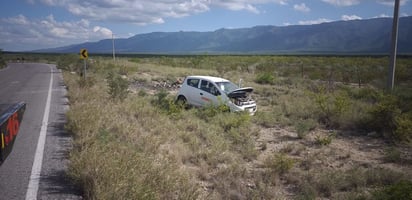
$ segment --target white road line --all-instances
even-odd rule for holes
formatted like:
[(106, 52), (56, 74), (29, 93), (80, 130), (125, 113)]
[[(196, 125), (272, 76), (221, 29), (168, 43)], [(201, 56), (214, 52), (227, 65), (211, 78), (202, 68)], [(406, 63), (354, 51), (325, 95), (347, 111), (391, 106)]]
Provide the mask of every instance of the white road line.
[(40, 177), (42, 165), (43, 155), (46, 138), (47, 129), (50, 109), (51, 97), (52, 88), (53, 82), (53, 71), (51, 66), (49, 64), (50, 71), (51, 71), (49, 87), (47, 99), (44, 113), (41, 128), (39, 137), (36, 150), (33, 164), (30, 178), (27, 191), (26, 194), (26, 200), (33, 200), (37, 199), (37, 194), (39, 186)]

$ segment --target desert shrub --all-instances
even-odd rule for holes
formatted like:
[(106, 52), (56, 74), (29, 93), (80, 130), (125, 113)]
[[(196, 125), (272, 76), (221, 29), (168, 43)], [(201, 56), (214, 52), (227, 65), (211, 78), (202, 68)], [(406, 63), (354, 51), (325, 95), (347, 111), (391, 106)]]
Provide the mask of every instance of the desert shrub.
[(112, 71), (110, 72), (109, 72), (106, 78), (107, 78), (108, 88), (109, 88), (108, 93), (113, 100), (118, 100), (122, 101), (127, 97), (129, 93), (128, 88), (129, 84), (128, 80), (124, 78), (119, 74)]
[(307, 133), (315, 129), (317, 125), (316, 121), (315, 121), (311, 119), (306, 119), (308, 120), (298, 120), (295, 125), (296, 133), (297, 131), (298, 138), (302, 139), (306, 137)]
[(315, 99), (315, 103), (318, 109), (317, 114), (318, 112), (318, 120), (322, 123), (328, 127), (333, 128), (339, 128), (343, 122), (341, 118), (351, 105), (350, 100), (346, 93), (340, 93), (336, 94), (332, 93), (327, 93), (323, 87), (319, 88), (319, 92), (313, 93), (314, 99)]
[(388, 147), (390, 148), (386, 148), (384, 154), (384, 158), (383, 158), (385, 162), (387, 162), (396, 163), (401, 162), (402, 158), (401, 160), (401, 154), (400, 150), (394, 147)]
[(224, 130), (226, 132), (234, 128), (237, 128), (241, 126), (246, 126), (250, 125), (250, 116), (248, 113), (244, 113), (238, 112), (240, 113), (225, 113), (221, 115), (223, 117), (219, 117), (217, 118), (218, 122), (220, 125)]
[(410, 99), (408, 95), (402, 94), (403, 95), (397, 94), (396, 95), (390, 94), (382, 94), (378, 99), (376, 103), (369, 107), (366, 111), (367, 115), (359, 121), (358, 125), (359, 127), (368, 131), (374, 131), (387, 138), (393, 141), (398, 142), (409, 142), (412, 138), (412, 116)]
[(196, 199), (198, 193), (194, 184), (190, 184), (189, 177), (179, 172), (172, 162), (166, 159), (159, 159), (155, 160), (151, 156), (138, 152), (134, 149), (126, 146), (127, 144), (111, 140), (103, 143), (97, 142), (88, 146), (87, 150), (72, 152), (74, 157), (70, 165), (70, 174), (77, 184), (82, 185), (86, 198), (91, 199)]
[(274, 84), (275, 82), (275, 78), (272, 74), (268, 73), (261, 73), (256, 76), (255, 82), (261, 84)]
[(404, 180), (404, 175), (401, 173), (391, 170), (383, 168), (373, 168), (366, 170), (364, 173), (365, 180), (367, 185), (372, 186), (385, 186), (393, 184), (400, 180)]
[(412, 137), (412, 112), (410, 113), (403, 113), (396, 117), (395, 118), (395, 123), (396, 129), (393, 133), (393, 136), (399, 141), (404, 141), (408, 142), (411, 141)]
[(129, 73), (129, 69), (125, 66), (120, 66), (119, 69), (119, 74), (121, 75), (125, 75), (126, 77)]
[(57, 68), (67, 71), (72, 72), (76, 72), (80, 73), (83, 68), (83, 60), (80, 60), (78, 55), (74, 54), (70, 54), (66, 55), (63, 55), (58, 58), (57, 63)]
[(0, 69), (6, 66), (6, 63), (2, 55), (2, 49), (0, 49)]
[(273, 156), (268, 157), (264, 162), (266, 167), (269, 168), (272, 173), (279, 174), (281, 175), (286, 173), (292, 169), (295, 163), (295, 161), (291, 158), (289, 158), (286, 154), (280, 153), (281, 154), (276, 154)]
[(138, 93), (138, 96), (142, 97), (147, 96), (147, 93), (144, 89), (140, 89)]
[(331, 143), (333, 139), (333, 138), (337, 135), (333, 132), (325, 136), (317, 135), (315, 138), (316, 145), (317, 144), (322, 146), (326, 146), (330, 144), (331, 144)]
[(386, 95), (376, 104), (372, 107), (369, 111), (370, 118), (366, 120), (366, 128), (370, 130), (375, 131), (388, 138), (397, 141), (409, 141), (412, 136), (412, 124), (411, 113), (407, 113), (403, 112), (400, 106), (400, 101), (397, 96), (391, 95)]
[[(374, 170), (372, 169), (366, 169), (359, 167), (355, 167), (344, 171), (338, 170), (332, 170), (321, 173), (319, 175), (315, 180), (314, 184), (318, 191), (320, 195), (327, 197), (331, 197), (338, 192), (354, 192), (361, 190), (367, 186), (368, 186), (368, 174), (369, 170)], [(351, 196), (359, 196), (355, 193)], [(378, 182), (374, 184), (380, 185), (378, 184), (382, 184)], [(364, 196), (360, 195), (359, 197)]]
[(171, 98), (168, 96), (168, 92), (161, 90), (154, 95), (154, 99), (152, 99), (151, 104), (159, 108), (167, 113), (167, 114), (172, 115), (177, 115), (182, 111), (183, 107), (184, 106), (180, 104), (176, 104), (173, 98)]
[(296, 199), (301, 200), (311, 200), (316, 199), (317, 195), (318, 195), (317, 192), (316, 188), (310, 183), (307, 181), (306, 181), (301, 184), (300, 183), (298, 190), (299, 188), (299, 193)]
[[(400, 173), (391, 170), (380, 168), (373, 168), (367, 169), (359, 167), (355, 167), (347, 170), (325, 170), (320, 173), (313, 173), (312, 175), (308, 176), (306, 180), (298, 183), (300, 189), (298, 199), (314, 199), (318, 197), (325, 197), (333, 199), (342, 199), (340, 197), (355, 197), (355, 199), (368, 199), (369, 193), (359, 193), (360, 191), (364, 191), (365, 187), (374, 187), (381, 188), (395, 184), (404, 179)], [(342, 191), (344, 195), (339, 195)]]
[[(236, 152), (240, 153), (243, 159), (250, 160), (255, 158), (256, 154), (255, 145), (252, 136), (254, 134), (250, 127), (251, 127), (251, 117), (248, 113), (244, 112), (237, 112), (233, 113), (231, 112), (224, 112), (220, 111), (220, 113), (218, 113), (214, 116), (206, 119), (206, 123), (208, 123), (210, 127), (215, 127), (218, 131), (222, 133), (222, 137), (228, 142), (230, 149)], [(204, 110), (200, 112), (205, 112)]]
[(284, 116), (284, 115), (280, 110), (279, 108), (273, 108), (271, 112), (261, 111), (257, 112), (253, 118), (252, 117), (252, 121), (266, 128), (270, 128), (279, 126), (283, 126), (290, 125), (290, 119)]
[(349, 94), (349, 95), (355, 99), (367, 101), (372, 102), (376, 102), (381, 98), (383, 93), (373, 88), (368, 88), (368, 87), (356, 89), (348, 87), (346, 90)]
[(374, 192), (373, 193), (373, 199), (378, 200), (408, 200), (412, 199), (412, 182), (407, 180), (402, 180), (396, 183), (385, 187)]
[(387, 95), (375, 105), (372, 108), (369, 112), (371, 116), (368, 126), (372, 129), (379, 132), (390, 132), (394, 130), (395, 130), (395, 119), (401, 112), (397, 105), (397, 98), (394, 96)]
[(344, 172), (338, 171), (325, 171), (327, 172), (320, 173), (313, 183), (312, 183), (318, 192), (319, 195), (326, 197), (331, 197), (331, 195), (337, 191), (339, 191), (339, 187), (341, 187), (343, 183), (344, 185), (345, 176)]
[(85, 77), (80, 77), (78, 80), (78, 84), (80, 88), (88, 88), (93, 86), (96, 82), (95, 78), (94, 77), (90, 77), (84, 78)]
[(217, 105), (209, 104), (197, 110), (196, 115), (201, 119), (207, 120), (207, 121), (219, 114), (222, 113), (231, 111), (230, 110), (230, 108), (226, 105), (222, 103), (220, 103)]

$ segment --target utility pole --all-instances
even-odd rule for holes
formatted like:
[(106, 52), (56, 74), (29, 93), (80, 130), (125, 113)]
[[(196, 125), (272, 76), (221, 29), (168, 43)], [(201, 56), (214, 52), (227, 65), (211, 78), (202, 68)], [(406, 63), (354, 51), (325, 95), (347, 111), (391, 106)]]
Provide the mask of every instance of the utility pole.
[(400, 0), (395, 0), (394, 13), (393, 19), (392, 36), (391, 52), (389, 65), (389, 69), (387, 86), (387, 90), (390, 92), (393, 90), (394, 84), (395, 73), (396, 63), (397, 47), (398, 33), (399, 11), (399, 8)]
[(112, 32), (112, 45), (113, 57), (113, 61), (115, 61), (115, 48), (114, 39), (114, 35)]

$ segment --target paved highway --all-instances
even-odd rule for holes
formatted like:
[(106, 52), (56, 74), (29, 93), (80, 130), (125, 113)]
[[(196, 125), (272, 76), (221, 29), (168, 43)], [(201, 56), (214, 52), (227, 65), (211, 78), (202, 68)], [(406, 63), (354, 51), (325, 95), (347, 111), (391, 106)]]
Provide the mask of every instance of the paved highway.
[(68, 107), (65, 88), (63, 83), (62, 74), (58, 71), (54, 65), (31, 63), (9, 63), (8, 67), (0, 70), (0, 104), (10, 104), (22, 101), (27, 103), (26, 110), (12, 152), (0, 167), (0, 200), (25, 199), (81, 199), (80, 190), (70, 183), (65, 174), (67, 167), (67, 162), (68, 152), (71, 146), (71, 138), (69, 134), (64, 131), (65, 117), (65, 112)]

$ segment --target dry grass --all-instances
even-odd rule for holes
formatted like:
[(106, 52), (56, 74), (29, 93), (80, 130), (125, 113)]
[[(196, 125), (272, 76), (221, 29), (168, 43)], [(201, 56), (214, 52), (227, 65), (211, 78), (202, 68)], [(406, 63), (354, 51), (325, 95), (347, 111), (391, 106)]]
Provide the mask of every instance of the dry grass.
[[(271, 85), (254, 83), (260, 64), (272, 58), (242, 57), (206, 57), (199, 63), (189, 58), (143, 58), (131, 62), (124, 58), (114, 63), (103, 58), (97, 60), (89, 72), (92, 83), (86, 86), (79, 84), (79, 76), (64, 72), (65, 81), (69, 89), (70, 108), (67, 127), (75, 136), (75, 147), (71, 155), (70, 174), (84, 189), (85, 197), (89, 199), (312, 199), (316, 198), (349, 199), (360, 197), (370, 198), (372, 189), (396, 183), (400, 176), (410, 177), (411, 167), (407, 162), (382, 163), (390, 155), (378, 152), (388, 145), (381, 140), (364, 136), (352, 131), (356, 126), (355, 121), (360, 119), (369, 103), (352, 98), (342, 98), (339, 89), (323, 93), (319, 92), (324, 83), (280, 74), (288, 74), (283, 62), (267, 61), (274, 65), (272, 71), (274, 79)], [(157, 88), (152, 86), (162, 81), (170, 82), (191, 74), (222, 76), (236, 82), (242, 78), (243, 85), (254, 86), (259, 110), (254, 118), (244, 114), (220, 112), (214, 108), (185, 110), (173, 106), (175, 88)], [(124, 101), (114, 101), (108, 96), (107, 71), (117, 71), (126, 76), (130, 83), (137, 82), (141, 84), (129, 85), (132, 91)], [(405, 146), (400, 153), (407, 155), (410, 148)], [(220, 63), (233, 61), (227, 68)], [(331, 131), (324, 128), (344, 128)], [(188, 67), (192, 63), (198, 67)], [(329, 114), (330, 110), (338, 111)], [(347, 135), (343, 130), (351, 132)]]

